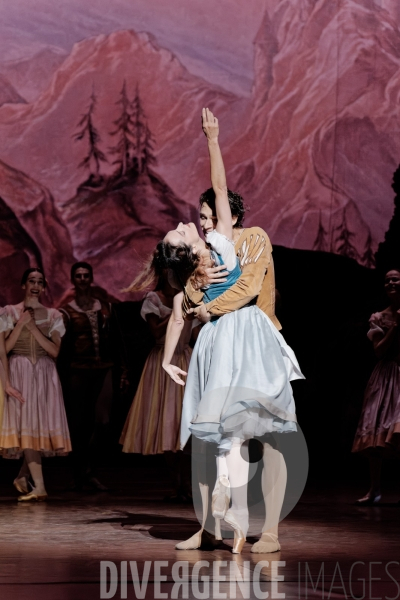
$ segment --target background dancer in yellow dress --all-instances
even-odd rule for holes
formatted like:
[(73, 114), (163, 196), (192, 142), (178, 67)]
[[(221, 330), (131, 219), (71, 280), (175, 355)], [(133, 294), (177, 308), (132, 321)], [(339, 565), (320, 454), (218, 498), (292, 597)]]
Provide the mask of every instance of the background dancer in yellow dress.
[[(172, 310), (174, 297), (178, 291), (168, 280), (168, 270), (157, 270), (157, 265), (149, 264), (145, 275), (136, 279), (128, 289), (128, 291), (144, 289), (154, 283), (153, 271), (158, 272), (158, 281), (155, 289), (147, 294), (142, 305), (141, 316), (148, 324), (155, 341), (155, 345), (148, 357), (120, 439), (124, 453), (139, 453), (145, 455), (164, 454), (169, 469), (173, 487), (173, 494), (169, 499), (173, 501), (184, 501), (191, 499), (190, 482), (190, 457), (180, 451), (180, 434), (181, 418), (184, 390), (170, 379), (162, 367), (166, 329)], [(188, 369), (192, 351), (189, 345), (192, 334), (193, 321), (186, 323), (174, 354), (174, 363), (184, 370)]]

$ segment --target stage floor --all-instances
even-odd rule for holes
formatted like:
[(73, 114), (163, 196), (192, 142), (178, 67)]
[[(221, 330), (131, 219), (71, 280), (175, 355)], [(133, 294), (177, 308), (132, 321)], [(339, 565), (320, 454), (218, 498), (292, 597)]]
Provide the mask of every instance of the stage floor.
[[(400, 551), (399, 536), (400, 496), (393, 489), (386, 494), (380, 506), (360, 508), (354, 505), (354, 499), (366, 491), (358, 484), (329, 485), (324, 482), (308, 486), (295, 509), (282, 523), (280, 532), (281, 552), (263, 555), (250, 553), (251, 544), (247, 542), (240, 556), (230, 553), (232, 541), (213, 551), (176, 551), (173, 546), (179, 541), (186, 539), (199, 528), (191, 505), (169, 505), (162, 500), (167, 490), (165, 481), (159, 482), (156, 470), (147, 473), (142, 469), (104, 470), (101, 478), (113, 488), (108, 492), (79, 494), (63, 490), (62, 470), (57, 472), (49, 489), (51, 496), (47, 503), (18, 505), (9, 474), (9, 465), (2, 473), (0, 492), (0, 600), (91, 600), (103, 597), (126, 598), (231, 598), (235, 597), (268, 598), (400, 598)], [(146, 561), (151, 561), (146, 591), (133, 588), (131, 569), (138, 569), (137, 581), (141, 580)], [(102, 594), (100, 578), (102, 560), (114, 563), (106, 569), (107, 580)], [(202, 566), (199, 576), (209, 576), (211, 582), (197, 585), (196, 571)], [(110, 588), (110, 573), (117, 571), (116, 589)], [(174, 585), (179, 577), (188, 584), (180, 587)], [(159, 584), (157, 570), (165, 579)], [(127, 580), (123, 574), (127, 560)], [(242, 577), (244, 584), (234, 583)]]

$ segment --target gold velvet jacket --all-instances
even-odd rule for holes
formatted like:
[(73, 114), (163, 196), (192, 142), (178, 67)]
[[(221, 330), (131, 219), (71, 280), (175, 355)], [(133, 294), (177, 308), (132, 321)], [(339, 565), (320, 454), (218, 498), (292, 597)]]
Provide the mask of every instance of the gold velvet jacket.
[[(273, 322), (277, 329), (281, 329), (281, 325), (275, 315), (275, 280), (274, 265), (272, 255), (272, 246), (268, 236), (264, 230), (259, 227), (250, 227), (243, 230), (235, 245), (235, 250), (240, 262), (242, 274), (235, 284), (217, 298), (206, 304), (207, 309), (212, 315), (219, 316), (232, 312), (249, 304), (256, 304)], [(189, 280), (184, 290), (183, 311), (185, 316), (188, 309), (202, 303), (203, 292), (194, 288)]]

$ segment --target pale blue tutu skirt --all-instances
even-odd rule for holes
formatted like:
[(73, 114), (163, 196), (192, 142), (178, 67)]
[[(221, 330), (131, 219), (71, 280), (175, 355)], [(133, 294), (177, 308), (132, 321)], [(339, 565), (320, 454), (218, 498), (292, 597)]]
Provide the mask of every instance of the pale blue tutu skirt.
[(228, 314), (203, 327), (194, 348), (189, 368), (183, 404), (181, 428), (181, 448), (185, 446), (191, 433), (200, 439), (217, 444), (221, 452), (229, 451), (232, 438), (249, 439), (273, 432), (297, 432), (294, 400), (290, 381), (304, 378), (294, 353), (272, 322), (257, 306), (249, 306)]

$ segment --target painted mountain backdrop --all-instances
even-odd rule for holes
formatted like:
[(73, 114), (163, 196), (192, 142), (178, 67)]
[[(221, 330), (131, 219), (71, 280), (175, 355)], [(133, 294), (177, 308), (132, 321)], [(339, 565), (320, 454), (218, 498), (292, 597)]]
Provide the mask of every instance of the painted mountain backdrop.
[[(10, 7), (3, 6), (0, 30), (0, 211), (8, 233), (0, 245), (0, 272), (5, 274), (12, 264), (12, 273), (40, 260), (47, 269), (55, 302), (68, 285), (68, 267), (74, 258), (93, 262), (97, 282), (122, 299), (119, 290), (133, 278), (145, 256), (163, 234), (180, 220), (196, 219), (197, 197), (209, 183), (207, 155), (199, 119), (201, 107), (210, 106), (220, 118), (222, 143), (230, 186), (241, 192), (251, 209), (246, 222), (264, 226), (274, 243), (291, 247), (331, 251), (349, 256), (372, 267), (373, 253), (384, 235), (393, 212), (392, 174), (400, 161), (399, 111), (400, 10), (392, 0), (249, 0), (234, 14), (226, 0), (218, 3), (217, 14), (210, 15), (211, 0), (173, 0), (168, 7), (175, 10), (173, 22), (161, 1), (117, 0), (110, 11), (103, 0), (83, 4), (70, 0), (63, 3), (63, 19), (59, 19), (55, 5), (45, 0), (35, 2), (35, 13), (27, 0), (18, 0)], [(16, 292), (17, 277), (11, 288)]]

